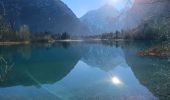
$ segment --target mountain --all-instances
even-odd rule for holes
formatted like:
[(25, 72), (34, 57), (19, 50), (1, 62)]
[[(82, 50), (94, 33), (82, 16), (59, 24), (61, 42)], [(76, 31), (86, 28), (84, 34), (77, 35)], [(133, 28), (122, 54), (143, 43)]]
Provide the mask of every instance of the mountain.
[(160, 1), (152, 0), (154, 1), (144, 0), (137, 0), (132, 8), (126, 14), (124, 18), (124, 20), (130, 21), (126, 23), (133, 23), (133, 25), (128, 25), (127, 27), (127, 24), (122, 25), (122, 29), (123, 28), (127, 30), (130, 29), (130, 30), (129, 34), (138, 36), (144, 36), (145, 34), (145, 37), (154, 36), (158, 39), (163, 38), (170, 38), (170, 5), (170, 1), (168, 0)]
[(105, 5), (100, 8), (96, 10), (90, 11), (79, 19), (86, 25), (87, 26), (88, 26), (91, 32), (92, 33), (94, 34), (106, 32), (117, 31), (115, 30), (119, 29), (118, 24), (117, 26), (116, 20), (119, 14), (119, 11), (112, 5), (107, 4)]
[[(118, 11), (111, 5), (106, 5), (96, 10), (88, 12), (88, 13), (81, 18), (81, 21), (87, 25), (89, 26), (90, 31), (96, 33), (115, 32), (117, 29), (118, 31), (125, 30), (129, 30), (134, 29), (143, 24), (146, 22), (151, 23), (151, 21), (158, 24), (160, 23), (162, 24), (167, 21), (164, 20), (164, 22), (160, 22), (160, 19), (163, 20), (162, 16), (169, 16), (170, 12), (170, 4), (169, 0), (160, 1), (154, 0), (135, 0), (133, 3), (129, 3), (133, 5), (125, 7), (124, 10), (120, 11)], [(157, 20), (152, 20), (155, 19)]]
[(119, 23), (123, 24), (120, 26), (124, 29), (131, 29), (136, 27), (143, 23), (145, 23), (147, 21), (163, 16), (167, 15), (169, 10), (170, 10), (169, 4), (170, 6), (170, 4), (168, 0), (161, 1), (153, 0), (135, 0), (135, 1), (131, 9), (127, 10), (124, 14), (122, 14), (120, 18), (122, 20)]
[(17, 31), (22, 25), (26, 25), (29, 26), (30, 30), (33, 32), (46, 32), (44, 31), (55, 33), (67, 32), (76, 34), (81, 33), (85, 33), (87, 32), (87, 28), (83, 25), (73, 12), (60, 0), (1, 0), (0, 5), (0, 14), (6, 22), (6, 23), (10, 23)]

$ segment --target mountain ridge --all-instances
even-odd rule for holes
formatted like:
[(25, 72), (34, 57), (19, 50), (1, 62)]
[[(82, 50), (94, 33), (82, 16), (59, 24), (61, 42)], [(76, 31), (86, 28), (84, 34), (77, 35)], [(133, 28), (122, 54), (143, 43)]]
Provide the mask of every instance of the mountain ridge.
[[(126, 31), (137, 28), (137, 27), (146, 22), (152, 19), (156, 19), (154, 18), (160, 19), (157, 17), (163, 16), (161, 15), (166, 15), (169, 8), (168, 7), (169, 3), (168, 0), (161, 2), (156, 2), (156, 0), (153, 0), (152, 2), (149, 0), (135, 0), (133, 3), (133, 4), (130, 8), (127, 4), (127, 8), (120, 12), (116, 15), (112, 15), (111, 17), (115, 19), (108, 20), (107, 18), (103, 18), (103, 19), (98, 17), (98, 16), (102, 16), (102, 12), (105, 11), (105, 12), (108, 10), (102, 7), (96, 10), (90, 11), (85, 15), (81, 18), (81, 21), (87, 25), (90, 29), (92, 32), (101, 34), (104, 33), (119, 31)], [(96, 19), (98, 19), (101, 21), (98, 23), (96, 23)], [(100, 12), (100, 14), (96, 14), (96, 12)], [(109, 23), (110, 24), (105, 24), (105, 23)], [(112, 12), (110, 9), (110, 13)], [(91, 20), (94, 19), (95, 21)], [(106, 13), (105, 15), (107, 16)], [(119, 17), (116, 17), (117, 16)], [(101, 26), (103, 27), (100, 27)]]
[[(88, 30), (85, 25), (83, 25), (80, 21), (67, 5), (65, 4), (60, 0), (1, 0), (3, 6), (0, 7), (5, 9), (3, 13), (1, 14), (3, 17), (6, 23), (10, 23), (17, 31), (22, 25), (26, 25), (29, 26), (31, 32), (43, 32), (58, 33), (67, 32), (73, 34), (81, 34), (88, 33)], [(2, 14), (4, 13), (5, 15)]]
[(107, 4), (98, 9), (90, 11), (79, 19), (83, 22), (81, 23), (83, 23), (87, 26), (88, 26), (91, 32), (91, 33), (96, 34), (105, 32), (116, 31), (115, 29), (110, 26), (118, 27), (116, 26), (118, 25), (114, 24), (114, 20), (117, 15), (119, 15), (119, 11), (112, 5)]

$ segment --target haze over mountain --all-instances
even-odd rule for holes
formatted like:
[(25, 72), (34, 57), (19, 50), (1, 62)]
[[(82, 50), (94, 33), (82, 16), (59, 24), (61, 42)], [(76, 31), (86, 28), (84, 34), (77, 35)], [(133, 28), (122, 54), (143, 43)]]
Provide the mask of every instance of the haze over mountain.
[(121, 17), (120, 16), (121, 22), (119, 22), (123, 24), (120, 26), (124, 29), (130, 29), (136, 27), (140, 24), (149, 20), (158, 18), (159, 17), (163, 16), (168, 14), (169, 10), (169, 2), (170, 1), (166, 0), (162, 2), (160, 2), (156, 0), (135, 0), (134, 4), (131, 9), (130, 8), (127, 12), (123, 13)]
[(80, 19), (84, 24), (85, 22), (85, 25), (89, 27), (90, 31), (95, 34), (100, 33), (115, 31), (118, 29), (119, 29), (119, 27), (116, 21), (118, 16), (120, 12), (112, 5), (107, 4), (105, 5), (100, 8), (96, 10), (90, 11), (82, 17)]
[(6, 23), (10, 23), (14, 28), (18, 30), (22, 25), (28, 25), (31, 31), (34, 32), (47, 32), (56, 33), (67, 32), (76, 34), (79, 33), (87, 33), (88, 29), (83, 25), (81, 23), (74, 13), (60, 0), (1, 0), (1, 7), (0, 5), (1, 10), (1, 14), (6, 22)]
[(170, 14), (169, 12), (170, 8), (170, 4), (168, 0), (166, 0), (162, 2), (154, 0), (153, 1), (149, 0), (135, 0), (132, 6), (130, 8), (129, 6), (125, 7), (125, 9), (121, 11), (117, 11), (112, 5), (106, 5), (102, 7), (99, 9), (92, 11), (90, 11), (85, 15), (81, 18), (81, 21), (87, 25), (90, 29), (91, 32), (96, 33), (115, 32), (117, 29), (118, 31), (125, 30), (130, 30), (136, 28), (145, 22), (146, 22), (152, 19), (160, 19), (161, 16), (165, 16)]
[(122, 22), (126, 20), (126, 23), (122, 24), (122, 29), (127, 30), (128, 30), (130, 35), (137, 36), (141, 36), (143, 37), (144, 35), (148, 38), (155, 36), (156, 39), (166, 39), (170, 38), (170, 18), (170, 1), (168, 0), (161, 1), (155, 0), (152, 1), (148, 0), (136, 0), (133, 7), (125, 14), (123, 15)]

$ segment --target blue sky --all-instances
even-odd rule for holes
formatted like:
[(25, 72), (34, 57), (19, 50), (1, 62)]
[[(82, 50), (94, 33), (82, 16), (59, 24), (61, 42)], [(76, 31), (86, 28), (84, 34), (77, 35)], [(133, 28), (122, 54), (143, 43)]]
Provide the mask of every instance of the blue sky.
[(70, 9), (79, 17), (83, 16), (84, 14), (91, 10), (93, 10), (99, 8), (105, 4), (108, 3), (112, 4), (116, 7), (115, 8), (119, 9), (119, 10), (123, 8), (125, 4), (126, 1), (127, 3), (127, 0), (61, 0), (66, 4), (67, 4)]

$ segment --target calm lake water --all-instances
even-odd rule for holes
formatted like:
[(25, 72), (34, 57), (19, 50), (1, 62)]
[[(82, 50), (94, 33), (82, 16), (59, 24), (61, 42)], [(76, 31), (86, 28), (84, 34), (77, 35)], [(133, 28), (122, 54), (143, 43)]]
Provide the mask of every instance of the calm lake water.
[(19, 46), (0, 46), (0, 100), (160, 100), (170, 100), (170, 63), (165, 59), (154, 58), (144, 57), (140, 57), (137, 52), (154, 44), (150, 43), (142, 43), (144, 42), (136, 43), (127, 42), (121, 43), (114, 43), (116, 42), (108, 43), (66, 43), (47, 44), (17, 45)]

